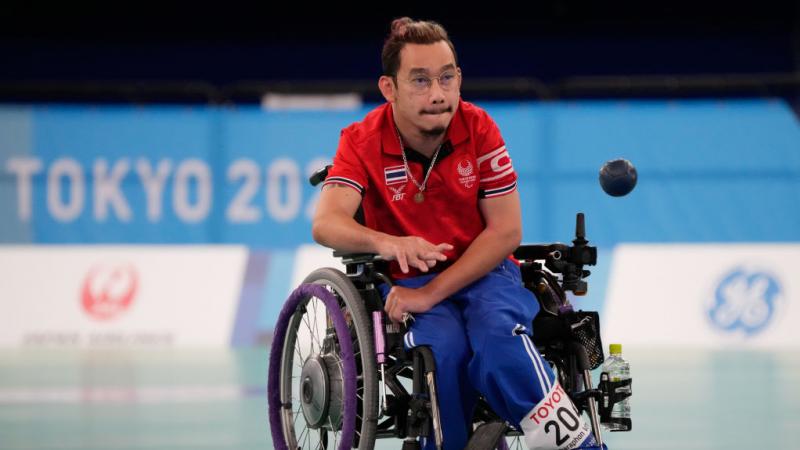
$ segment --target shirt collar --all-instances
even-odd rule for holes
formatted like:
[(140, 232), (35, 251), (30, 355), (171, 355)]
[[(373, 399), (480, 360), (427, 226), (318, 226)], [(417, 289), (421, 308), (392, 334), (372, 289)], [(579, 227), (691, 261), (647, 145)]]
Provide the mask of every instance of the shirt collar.
[[(394, 123), (392, 106), (389, 102), (386, 106), (384, 116), (384, 125), (382, 128), (382, 149), (384, 153), (401, 156), (401, 150), (396, 130)], [(459, 105), (456, 112), (453, 116), (446, 132), (445, 143), (449, 142), (450, 145), (454, 150), (457, 145), (466, 140), (469, 136), (463, 115), (462, 100), (459, 99)]]

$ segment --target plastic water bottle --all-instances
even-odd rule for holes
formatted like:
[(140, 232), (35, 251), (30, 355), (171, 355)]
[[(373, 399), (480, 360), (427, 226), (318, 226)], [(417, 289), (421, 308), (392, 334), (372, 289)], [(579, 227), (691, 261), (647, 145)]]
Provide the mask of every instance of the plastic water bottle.
[[(622, 344), (611, 344), (609, 348), (610, 355), (605, 361), (603, 365), (602, 371), (608, 373), (609, 381), (614, 382), (630, 379), (630, 365), (622, 356)], [(630, 398), (626, 398), (613, 406), (611, 413), (611, 422), (604, 424), (605, 428), (611, 431), (626, 431), (630, 429)], [(617, 388), (617, 393), (630, 393), (631, 389), (629, 385), (624, 387)]]

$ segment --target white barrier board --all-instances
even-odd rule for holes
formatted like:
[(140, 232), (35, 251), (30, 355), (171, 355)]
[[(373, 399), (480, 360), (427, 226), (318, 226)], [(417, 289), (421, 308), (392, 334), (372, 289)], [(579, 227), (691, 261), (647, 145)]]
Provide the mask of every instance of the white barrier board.
[(627, 244), (618, 246), (614, 252), (602, 324), (605, 344), (615, 342), (646, 346), (681, 346), (707, 348), (734, 348), (800, 347), (800, 332), (797, 328), (800, 316), (800, 244), (770, 244), (701, 244), (693, 245), (659, 244), (655, 245)]
[(102, 347), (133, 346), (218, 347), (229, 345), (241, 288), (248, 252), (244, 246), (0, 246), (0, 347)]

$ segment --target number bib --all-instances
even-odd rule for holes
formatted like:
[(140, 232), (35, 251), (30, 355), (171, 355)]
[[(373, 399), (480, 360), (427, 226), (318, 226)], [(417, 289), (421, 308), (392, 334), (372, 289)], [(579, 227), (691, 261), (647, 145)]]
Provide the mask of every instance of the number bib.
[(578, 448), (584, 444), (586, 440), (594, 441), (590, 425), (579, 412), (557, 381), (547, 395), (519, 422), (525, 437), (526, 446), (530, 449), (551, 449), (566, 450)]

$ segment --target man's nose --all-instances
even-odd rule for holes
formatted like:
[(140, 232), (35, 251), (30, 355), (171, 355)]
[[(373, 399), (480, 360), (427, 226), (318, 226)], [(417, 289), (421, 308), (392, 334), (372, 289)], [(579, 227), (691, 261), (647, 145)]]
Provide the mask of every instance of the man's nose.
[(445, 99), (444, 91), (439, 83), (439, 78), (434, 78), (436, 79), (431, 80), (431, 85), (429, 95), (430, 100), (433, 104), (444, 103)]

